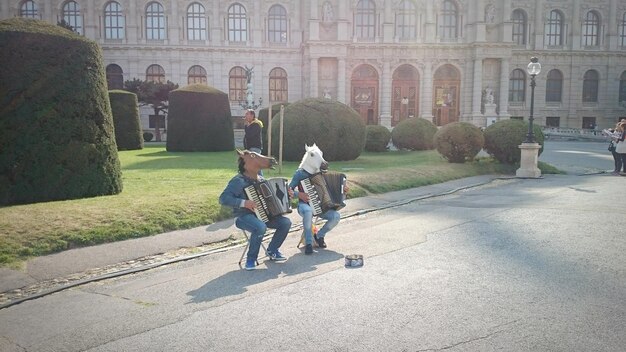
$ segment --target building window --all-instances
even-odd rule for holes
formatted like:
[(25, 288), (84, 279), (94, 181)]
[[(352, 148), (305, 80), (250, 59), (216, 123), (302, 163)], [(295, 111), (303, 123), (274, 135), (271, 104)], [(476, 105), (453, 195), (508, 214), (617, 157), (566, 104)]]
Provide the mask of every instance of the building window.
[(20, 9), (19, 13), (20, 17), (29, 18), (39, 18), (38, 13), (38, 8), (35, 2), (30, 0), (28, 1), (24, 1), (21, 6)]
[(204, 6), (198, 3), (192, 3), (187, 9), (187, 32), (188, 40), (197, 41), (202, 41), (207, 39), (207, 20), (205, 14), (205, 10)]
[(203, 67), (198, 65), (193, 65), (188, 71), (188, 84), (207, 84), (207, 75), (206, 71)]
[(401, 39), (407, 40), (408, 39), (415, 39), (417, 36), (417, 23), (416, 6), (413, 0), (403, 0), (400, 4), (398, 8), (398, 12), (396, 14), (396, 36)]
[(626, 13), (623, 13), (621, 21), (619, 25), (619, 45), (622, 47), (626, 47)]
[(527, 27), (527, 19), (526, 15), (524, 11), (519, 9), (513, 11), (511, 19), (513, 28), (512, 29), (512, 38), (513, 42), (519, 45), (525, 45), (527, 42), (527, 35), (526, 31)]
[(165, 40), (165, 20), (164, 9), (162, 5), (156, 2), (153, 2), (147, 5), (146, 12), (146, 38), (149, 40)]
[(583, 87), (583, 94), (582, 98), (583, 102), (598, 102), (598, 95), (599, 75), (597, 71), (593, 70), (589, 70), (584, 74)]
[(556, 128), (560, 127), (560, 117), (552, 117), (548, 116), (550, 117), (546, 117), (546, 127), (551, 127)]
[(375, 37), (376, 15), (376, 8), (374, 2), (370, 0), (360, 0), (357, 4), (355, 20), (355, 33), (357, 38), (369, 39), (373, 39)]
[(63, 20), (72, 27), (74, 31), (80, 34), (83, 34), (83, 27), (82, 16), (80, 12), (80, 6), (74, 1), (70, 1), (65, 3), (63, 7)]
[(526, 85), (525, 74), (523, 70), (519, 69), (516, 69), (511, 72), (509, 83), (509, 102), (525, 102), (525, 91)]
[(228, 12), (228, 37), (229, 41), (234, 42), (243, 42), (247, 41), (247, 20), (246, 11), (244, 7), (240, 4), (234, 4), (229, 7)]
[(554, 69), (549, 72), (547, 76), (546, 89), (546, 102), (561, 102), (562, 92), (563, 78), (562, 73), (558, 70)]
[(563, 17), (561, 13), (556, 10), (552, 10), (549, 15), (549, 17), (545, 27), (546, 43), (549, 46), (558, 46), (563, 45), (563, 35), (562, 37), (563, 29)]
[(270, 71), (269, 84), (269, 98), (271, 102), (288, 102), (288, 85), (287, 74), (285, 70), (281, 68), (275, 68)]
[(118, 3), (113, 1), (106, 4), (104, 12), (104, 31), (105, 39), (123, 39), (125, 36), (125, 18), (124, 18), (121, 5)]
[(149, 66), (147, 70), (146, 71), (146, 81), (150, 81), (156, 83), (165, 83), (165, 70), (159, 65), (156, 64)]
[(619, 101), (620, 105), (625, 104), (626, 104), (626, 71), (625, 71), (621, 74), (620, 78), (619, 93)]
[(596, 128), (596, 117), (583, 117), (582, 124), (582, 126), (580, 126), (584, 129), (592, 129), (592, 130)]
[(287, 43), (287, 15), (286, 11), (284, 7), (280, 5), (275, 5), (270, 8), (268, 15), (268, 40), (273, 43)]
[(599, 46), (599, 32), (600, 24), (599, 15), (594, 11), (588, 11), (583, 24), (582, 36), (583, 34), (583, 46)]
[(458, 34), (457, 29), (457, 9), (456, 5), (453, 1), (449, 0), (444, 0), (442, 8), (439, 18), (439, 36), (443, 39), (453, 39), (457, 38)]
[(123, 72), (121, 67), (115, 64), (111, 64), (106, 67), (106, 75), (108, 88), (109, 90), (116, 89), (123, 89), (124, 87)]
[(242, 67), (236, 66), (230, 70), (229, 75), (229, 98), (231, 102), (244, 102), (246, 98), (247, 83), (247, 79), (245, 71)]

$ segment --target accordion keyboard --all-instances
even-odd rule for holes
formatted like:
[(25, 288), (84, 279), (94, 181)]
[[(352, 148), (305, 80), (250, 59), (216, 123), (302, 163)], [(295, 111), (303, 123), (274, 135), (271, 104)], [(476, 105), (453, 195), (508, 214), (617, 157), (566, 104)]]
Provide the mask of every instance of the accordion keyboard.
[(263, 210), (268, 208), (267, 207), (264, 197), (259, 196), (254, 186), (254, 185), (245, 188), (244, 190), (248, 199), (253, 201), (256, 206), (254, 210), (256, 215), (260, 220), (264, 222), (268, 222), (269, 218), (266, 212)]
[(316, 190), (315, 186), (312, 184), (310, 179), (305, 179), (301, 181), (303, 189), (309, 197), (309, 204), (312, 208), (314, 216), (318, 215), (322, 213), (322, 206), (320, 197)]

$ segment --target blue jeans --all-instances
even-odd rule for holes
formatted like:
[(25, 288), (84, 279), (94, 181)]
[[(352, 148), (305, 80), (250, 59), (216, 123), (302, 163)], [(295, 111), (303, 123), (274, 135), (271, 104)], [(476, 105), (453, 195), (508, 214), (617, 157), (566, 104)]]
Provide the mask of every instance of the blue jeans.
[(245, 230), (250, 233), (249, 248), (247, 255), (247, 261), (255, 261), (258, 257), (260, 246), (263, 238), (268, 227), (276, 230), (267, 248), (269, 252), (274, 252), (278, 250), (286, 238), (291, 226), (291, 221), (289, 218), (282, 216), (278, 216), (265, 223), (259, 219), (253, 214), (246, 214), (239, 217), (234, 221), (237, 228)]
[[(312, 223), (312, 217), (313, 219), (312, 209), (309, 204), (304, 203), (300, 202), (298, 206), (298, 213), (302, 216), (303, 220), (303, 224), (305, 239), (305, 244), (313, 244)], [(340, 215), (338, 211), (333, 210), (329, 210), (318, 216), (326, 220), (327, 220), (323, 227), (318, 231), (317, 236), (318, 238), (322, 238), (339, 223), (340, 219)]]

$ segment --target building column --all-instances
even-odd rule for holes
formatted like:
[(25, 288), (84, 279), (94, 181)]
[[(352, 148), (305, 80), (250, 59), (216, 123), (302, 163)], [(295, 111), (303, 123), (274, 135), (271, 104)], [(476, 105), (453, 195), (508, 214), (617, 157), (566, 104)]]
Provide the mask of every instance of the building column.
[(337, 101), (341, 102), (349, 106), (349, 101), (346, 100), (346, 62), (345, 58), (338, 58), (338, 66), (337, 89)]
[(315, 98), (319, 97), (318, 86), (318, 58), (311, 58), (310, 61), (310, 97)]
[[(533, 44), (534, 50), (540, 50), (544, 48), (544, 25), (543, 21), (545, 16), (543, 12), (543, 0), (535, 0), (535, 16), (534, 27), (535, 39)], [(531, 29), (530, 33), (534, 32)]]
[(499, 119), (506, 119), (510, 117), (510, 115), (508, 112), (508, 94), (510, 70), (509, 65), (509, 58), (501, 58), (501, 74), (500, 81), (499, 104)]
[[(616, 16), (609, 16), (608, 20), (607, 35), (603, 37), (609, 42), (601, 44), (606, 44), (609, 50), (613, 50), (617, 49), (618, 39), (617, 25), (617, 21)], [(617, 13), (617, 0), (611, 0), (609, 6), (610, 10), (609, 11), (610, 14), (613, 14)]]
[(432, 61), (427, 61), (424, 65), (424, 70), (423, 75), (420, 80), (420, 89), (421, 93), (420, 102), (420, 109), (419, 107), (421, 113), (420, 117), (433, 122), (433, 100), (432, 102), (433, 94), (433, 84), (432, 65)]
[(461, 93), (462, 100), (460, 106), (460, 121), (472, 123), (473, 89), (472, 83), (473, 81), (473, 67), (474, 63), (473, 60), (465, 60), (465, 69), (462, 82), (463, 90)]
[(381, 112), (379, 122), (380, 125), (391, 129), (391, 83), (392, 79), (391, 75), (390, 62), (387, 58), (383, 61), (382, 82), (381, 86), (382, 91), (380, 95), (381, 99), (380, 104), (381, 108)]
[(483, 59), (478, 58), (474, 60), (473, 81), (472, 104), (472, 123), (478, 126), (481, 125), (482, 127), (482, 120), (483, 116), (481, 112), (482, 88), (483, 62)]

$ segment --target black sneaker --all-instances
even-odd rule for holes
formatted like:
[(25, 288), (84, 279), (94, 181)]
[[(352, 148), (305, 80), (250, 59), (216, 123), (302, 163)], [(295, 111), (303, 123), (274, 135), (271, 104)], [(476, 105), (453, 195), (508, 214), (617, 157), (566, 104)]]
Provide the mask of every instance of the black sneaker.
[(315, 240), (318, 246), (318, 247), (323, 248), (327, 248), (327, 246), (324, 240), (324, 237), (317, 237), (317, 234), (315, 234), (314, 237)]
[(308, 255), (313, 253), (313, 248), (312, 244), (306, 244), (305, 249), (305, 254)]

